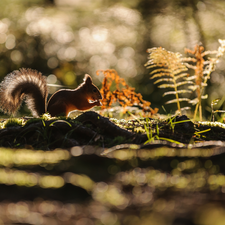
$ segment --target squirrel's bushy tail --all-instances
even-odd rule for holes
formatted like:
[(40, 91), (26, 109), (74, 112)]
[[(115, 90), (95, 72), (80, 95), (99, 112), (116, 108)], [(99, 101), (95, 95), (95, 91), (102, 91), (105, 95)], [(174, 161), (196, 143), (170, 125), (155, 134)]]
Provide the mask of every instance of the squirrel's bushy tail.
[(40, 72), (30, 69), (26, 69), (22, 68), (22, 69), (14, 71), (6, 76), (0, 85), (0, 109), (6, 113), (13, 114), (18, 110), (24, 98), (26, 97), (26, 102), (34, 117), (36, 117), (46, 112), (47, 88), (47, 84), (45, 79)]

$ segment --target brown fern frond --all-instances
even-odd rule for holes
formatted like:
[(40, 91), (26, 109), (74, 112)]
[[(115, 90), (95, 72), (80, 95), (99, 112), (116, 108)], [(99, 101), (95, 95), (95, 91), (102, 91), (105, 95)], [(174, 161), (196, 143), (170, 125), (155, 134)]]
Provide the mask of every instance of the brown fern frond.
[[(216, 63), (218, 63), (218, 59), (224, 54), (225, 50), (225, 40), (219, 40), (219, 41), (221, 45), (218, 49), (217, 51), (204, 51), (204, 47), (202, 46), (196, 45), (194, 49), (195, 50), (185, 49), (185, 52), (190, 54), (194, 56), (190, 57), (187, 57), (182, 59), (182, 60), (189, 69), (193, 69), (195, 74), (192, 76), (185, 79), (188, 81), (195, 80), (195, 85), (189, 86), (189, 89), (195, 90), (197, 95), (197, 98), (189, 102), (193, 103), (191, 104), (196, 104), (196, 107), (194, 117), (194, 121), (198, 110), (199, 112), (199, 116), (201, 121), (202, 119), (202, 105), (201, 100), (206, 98), (203, 96), (204, 90), (204, 86), (205, 88), (212, 72), (213, 71), (214, 71)], [(211, 54), (215, 54), (217, 55), (213, 58), (208, 57), (206, 61), (204, 57), (208, 55), (213, 55)]]
[[(118, 102), (124, 108), (124, 112), (126, 112), (126, 107), (129, 106), (137, 105), (142, 108), (143, 112), (148, 112), (152, 115), (157, 113), (158, 109), (157, 108), (153, 109), (149, 106), (152, 104), (148, 101), (143, 100), (143, 98), (141, 94), (135, 92), (135, 88), (131, 87), (126, 83), (124, 79), (120, 77), (116, 71), (117, 70), (111, 69), (113, 70), (99, 70), (96, 72), (98, 76), (101, 72), (104, 76), (104, 77), (100, 91), (103, 97), (102, 103), (102, 107), (100, 108), (104, 109), (109, 108), (113, 103)], [(112, 85), (114, 82), (116, 89), (115, 90), (111, 90)]]
[(176, 98), (175, 99), (168, 102), (166, 103), (172, 103), (176, 102), (177, 104), (178, 111), (181, 112), (180, 101), (185, 101), (183, 100), (189, 101), (190, 99), (185, 98), (181, 98), (180, 99), (179, 94), (187, 93), (191, 91), (185, 91), (185, 89), (181, 90), (183, 89), (178, 90), (179, 87), (185, 85), (189, 84), (193, 84), (193, 82), (188, 80), (183, 80), (188, 76), (190, 76), (185, 72), (188, 70), (184, 63), (182, 61), (181, 54), (168, 51), (163, 48), (159, 47), (161, 48), (153, 48), (146, 50), (149, 54), (148, 62), (145, 65), (147, 68), (152, 70), (150, 73), (151, 76), (150, 79), (158, 79), (153, 83), (156, 84), (161, 82), (163, 83), (158, 86), (160, 88), (171, 88), (175, 90), (173, 91), (165, 92), (164, 96), (167, 95), (174, 94)]

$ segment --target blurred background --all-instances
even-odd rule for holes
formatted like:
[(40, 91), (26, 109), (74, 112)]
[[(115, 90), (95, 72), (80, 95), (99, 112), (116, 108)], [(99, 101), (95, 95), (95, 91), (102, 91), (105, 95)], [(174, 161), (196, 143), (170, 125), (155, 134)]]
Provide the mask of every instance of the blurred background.
[[(151, 102), (153, 108), (157, 107), (161, 113), (165, 113), (162, 108), (163, 105), (168, 113), (174, 112), (176, 108), (171, 105), (164, 104), (168, 99), (162, 96), (165, 90), (157, 88), (149, 78), (149, 72), (144, 65), (147, 61), (148, 55), (146, 49), (154, 47), (163, 47), (170, 51), (179, 52), (185, 56), (184, 48), (194, 49), (195, 44), (202, 44), (206, 50), (217, 50), (219, 44), (217, 39), (224, 39), (224, 33), (225, 1), (221, 0), (173, 0), (169, 1), (165, 0), (158, 1), (154, 0), (67, 0), (1, 0), (0, 27), (0, 79), (13, 70), (23, 67), (36, 69), (48, 77), (48, 83), (64, 85), (70, 87), (76, 87), (82, 80), (85, 73), (90, 74), (97, 86), (101, 87), (102, 76), (96, 76), (96, 71), (100, 69), (116, 69), (119, 75), (144, 96), (144, 99)], [(209, 95), (208, 100), (204, 100), (204, 110), (210, 112), (210, 107), (211, 100), (224, 96), (224, 70), (225, 64), (223, 58), (211, 76), (210, 84), (206, 91)], [(50, 89), (50, 93), (56, 92), (56, 87)]]
[[(141, 149), (140, 153), (133, 149), (122, 150), (107, 158), (97, 155), (97, 150), (87, 145), (87, 149), (76, 146), (70, 150), (43, 151), (6, 149), (0, 149), (0, 224), (17, 224), (88, 225), (149, 225), (207, 225), (211, 224), (218, 225), (225, 224), (225, 210), (224, 206), (225, 178), (224, 153), (216, 156), (211, 149), (175, 151), (169, 148), (149, 149)], [(128, 84), (136, 88), (136, 92), (140, 92), (144, 98), (152, 103), (152, 108), (158, 107), (160, 113), (165, 113), (162, 108), (163, 105), (168, 113), (175, 112), (177, 106), (165, 105), (166, 97), (161, 97), (165, 90), (157, 88), (150, 79), (149, 71), (144, 65), (148, 59), (147, 49), (161, 46), (169, 51), (178, 52), (185, 56), (184, 48), (194, 49), (196, 44), (201, 44), (208, 50), (216, 50), (219, 46), (218, 39), (225, 39), (225, 0), (219, 0), (85, 0), (0, 0), (0, 80), (13, 70), (25, 67), (36, 69), (46, 75), (48, 83), (63, 85), (67, 87), (75, 87), (82, 82), (85, 73), (90, 73), (96, 86), (101, 87), (102, 76), (96, 76), (96, 69), (116, 69), (119, 75), (125, 79)], [(225, 81), (224, 76), (225, 62), (223, 56), (212, 75), (206, 91), (210, 97), (203, 101), (205, 119), (210, 119), (210, 104), (212, 99), (223, 98)], [(56, 87), (50, 87), (50, 93), (56, 92)]]

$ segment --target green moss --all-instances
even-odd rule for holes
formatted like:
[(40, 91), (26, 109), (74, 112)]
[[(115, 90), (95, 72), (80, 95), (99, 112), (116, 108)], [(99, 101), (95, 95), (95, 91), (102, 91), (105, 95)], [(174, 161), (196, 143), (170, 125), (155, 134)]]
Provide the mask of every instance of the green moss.
[(204, 121), (200, 122), (199, 120), (198, 124), (203, 125), (209, 126), (212, 127), (217, 127), (224, 128), (225, 130), (225, 124), (220, 122), (216, 122)]
[(129, 142), (125, 137), (121, 136), (118, 136), (114, 138), (110, 144), (110, 146), (118, 145), (124, 143), (125, 142)]
[(45, 121), (53, 119), (52, 118), (49, 113), (44, 113), (46, 114), (43, 114), (40, 118), (44, 120)]
[(4, 120), (3, 127), (4, 128), (15, 126), (20, 126), (24, 125), (24, 120), (20, 118), (11, 118), (9, 119), (5, 121)]
[(41, 118), (32, 118), (28, 120), (27, 120), (25, 124), (26, 126), (31, 124), (34, 123), (44, 120)]

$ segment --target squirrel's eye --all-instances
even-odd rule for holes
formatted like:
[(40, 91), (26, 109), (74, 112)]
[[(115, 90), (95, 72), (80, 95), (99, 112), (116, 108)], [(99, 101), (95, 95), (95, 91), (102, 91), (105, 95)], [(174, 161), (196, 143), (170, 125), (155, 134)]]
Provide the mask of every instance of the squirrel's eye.
[(96, 93), (98, 91), (95, 89), (93, 89), (93, 92)]

